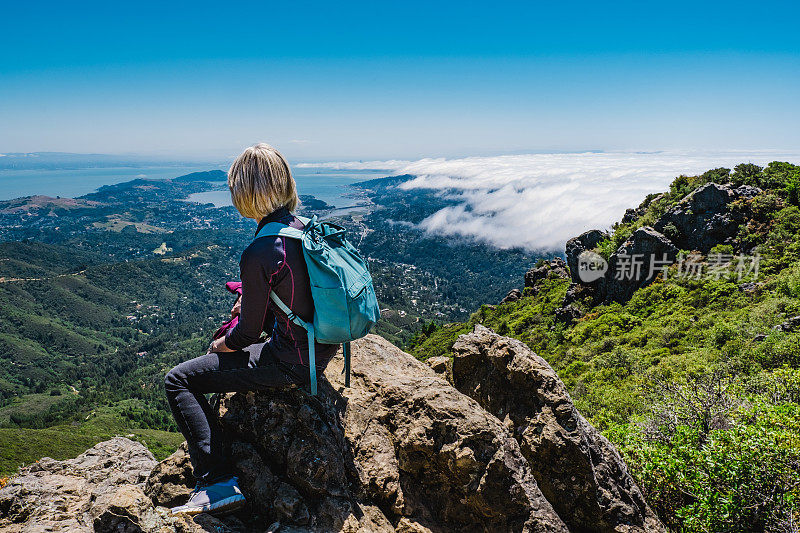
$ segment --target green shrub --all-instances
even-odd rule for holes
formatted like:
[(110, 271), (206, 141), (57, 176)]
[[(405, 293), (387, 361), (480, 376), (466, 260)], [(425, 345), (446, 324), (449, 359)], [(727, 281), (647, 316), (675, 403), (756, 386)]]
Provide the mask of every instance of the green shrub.
[(672, 198), (682, 198), (695, 189), (693, 185), (694, 180), (688, 176), (681, 175), (676, 178), (673, 181), (670, 185), (669, 193)]
[(800, 205), (800, 172), (796, 172), (787, 178), (784, 188), (784, 193), (788, 204), (796, 206)]
[(601, 241), (596, 248), (597, 253), (608, 260), (612, 254), (616, 252), (619, 247), (629, 238), (635, 229), (632, 225), (626, 224), (615, 224), (610, 235)]
[(726, 254), (731, 255), (734, 251), (732, 245), (728, 244), (718, 244), (713, 247), (709, 250), (709, 255), (714, 254)]
[(800, 365), (800, 338), (800, 334), (790, 334), (778, 332), (774, 332), (761, 342), (758, 345), (753, 351), (753, 359), (765, 368), (774, 368), (786, 365), (796, 366)]
[(800, 267), (796, 267), (789, 269), (785, 269), (777, 279), (775, 285), (775, 289), (777, 293), (790, 298), (796, 299), (800, 298)]
[(739, 413), (738, 418), (729, 428), (713, 430), (703, 439), (701, 428), (694, 426), (680, 426), (666, 442), (649, 439), (638, 426), (627, 426), (611, 434), (621, 444), (620, 449), (651, 505), (665, 524), (678, 531), (695, 532), (763, 532), (768, 527), (777, 529), (797, 518), (797, 499), (800, 494), (800, 449), (797, 432), (800, 421), (800, 405), (774, 406), (761, 404), (753, 409)]
[(773, 161), (767, 165), (763, 172), (762, 188), (784, 191), (787, 183), (800, 172), (800, 167), (787, 162), (783, 162)]
[(714, 325), (711, 330), (711, 338), (717, 348), (722, 348), (727, 343), (737, 337), (739, 330), (737, 326), (726, 321), (721, 321)]
[(757, 165), (750, 163), (744, 163), (735, 166), (732, 174), (731, 175), (731, 183), (735, 186), (745, 185), (760, 186), (763, 177), (762, 172), (763, 168)]
[(695, 183), (694, 188), (703, 183), (713, 182), (720, 184), (727, 184), (731, 178), (731, 170), (727, 168), (721, 167), (720, 168), (712, 169), (705, 172), (701, 175), (699, 181), (702, 183)]
[(751, 211), (756, 218), (763, 221), (771, 220), (774, 215), (784, 207), (783, 200), (777, 195), (771, 192), (767, 191), (755, 196), (752, 200), (750, 204)]

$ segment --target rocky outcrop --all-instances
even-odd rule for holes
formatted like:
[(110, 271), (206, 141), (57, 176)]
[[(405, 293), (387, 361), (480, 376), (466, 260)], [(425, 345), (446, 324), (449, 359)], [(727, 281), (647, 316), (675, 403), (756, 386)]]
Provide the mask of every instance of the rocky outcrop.
[(231, 438), (231, 450), (239, 471), (241, 483), (253, 507), (283, 523), (320, 531), (392, 531), (400, 527), (408, 531), (568, 531), (539, 489), (517, 443), (498, 420), (455, 389), (425, 365), (379, 337), (371, 335), (354, 344), (351, 389), (342, 387), (340, 358), (333, 361), (325, 374), (331, 382), (322, 384), (320, 397), (312, 398), (300, 390), (225, 395), (221, 402), (221, 422)]
[(800, 316), (795, 316), (788, 319), (782, 323), (774, 326), (773, 329), (777, 331), (786, 332), (790, 332), (794, 331), (800, 327)]
[[(541, 290), (541, 285), (544, 280), (551, 279), (570, 279), (570, 271), (566, 262), (562, 259), (558, 257), (552, 259), (539, 262), (536, 267), (529, 269), (525, 275), (525, 289), (527, 293), (535, 295)], [(582, 316), (581, 310), (567, 302), (562, 308), (556, 309), (555, 314), (555, 321), (569, 324)], [(517, 289), (513, 289), (508, 294), (500, 303), (502, 304), (516, 301), (522, 297), (523, 293)]]
[(235, 514), (216, 518), (201, 514), (194, 518), (169, 516), (167, 507), (184, 502), (194, 483), (184, 446), (158, 465), (140, 444), (120, 438), (100, 444), (72, 461), (44, 460), (22, 471), (0, 493), (0, 529), (12, 531), (166, 531), (390, 532), (507, 531), (522, 532), (643, 531), (639, 523), (649, 523), (659, 531), (615, 451), (576, 413), (562, 384), (547, 365), (513, 341), (481, 329), (459, 340), (456, 361), (458, 390), (426, 364), (399, 350), (382, 338), (371, 335), (354, 343), (351, 388), (343, 387), (341, 358), (334, 358), (320, 383), (320, 394), (313, 398), (299, 388), (220, 395), (216, 404), (247, 505)]
[(565, 261), (558, 257), (548, 261), (544, 261), (539, 265), (527, 271), (524, 277), (524, 285), (527, 289), (529, 287), (535, 289), (538, 283), (545, 279), (568, 279), (570, 276)]
[(451, 365), (451, 358), (444, 356), (436, 356), (428, 358), (425, 363), (429, 366), (438, 374), (447, 374)]
[(566, 325), (569, 325), (581, 318), (583, 316), (583, 312), (578, 308), (570, 303), (554, 310), (554, 318), (557, 323), (562, 323)]
[(582, 234), (567, 241), (565, 249), (566, 261), (571, 279), (573, 283), (583, 283), (578, 274), (578, 259), (581, 253), (585, 251), (594, 249), (601, 241), (607, 237), (607, 234), (599, 230), (594, 229), (583, 233)]
[(627, 241), (626, 240), (608, 260), (608, 270), (600, 286), (600, 293), (605, 301), (627, 302), (638, 289), (650, 284), (660, 272), (660, 265), (668, 266), (677, 259), (678, 250), (669, 239), (651, 227), (645, 226), (636, 230)]
[(627, 208), (622, 218), (621, 222), (624, 224), (628, 224), (635, 221), (643, 215), (647, 210), (643, 208)]
[[(759, 188), (745, 185), (734, 187), (707, 182), (687, 196), (661, 216), (652, 226), (639, 227), (609, 258), (604, 276), (582, 281), (580, 274), (581, 254), (589, 253), (608, 235), (598, 230), (590, 230), (566, 242), (565, 254), (571, 278), (573, 282), (562, 304), (559, 321), (566, 323), (572, 322), (576, 313), (568, 309), (568, 305), (580, 302), (593, 306), (603, 302), (627, 302), (636, 290), (651, 283), (666, 260), (674, 263), (679, 249), (708, 253), (717, 244), (730, 244), (736, 246), (736, 239), (740, 226), (751, 216), (749, 200), (762, 192)], [(663, 199), (662, 194), (644, 202), (637, 208), (626, 212), (622, 224), (636, 222), (646, 211), (649, 204)], [(583, 258), (584, 265), (592, 263)], [(651, 270), (654, 261), (658, 266)]]
[[(627, 302), (638, 289), (651, 283), (662, 269), (677, 260), (678, 248), (664, 235), (648, 225), (635, 230), (628, 240), (621, 244), (606, 262), (602, 257), (591, 251), (591, 243), (600, 241), (606, 235), (596, 229), (568, 241), (566, 248), (567, 259), (570, 265), (570, 274), (573, 282), (565, 294), (561, 307), (556, 312), (557, 321), (567, 324), (572, 323), (582, 315), (582, 310), (573, 304), (580, 303), (592, 306), (604, 302), (616, 301), (622, 303)], [(580, 255), (587, 254), (594, 256), (593, 261), (598, 261), (604, 269), (597, 269), (597, 279), (588, 283), (580, 279), (579, 263), (588, 261)]]
[[(236, 515), (219, 518), (207, 531), (263, 531), (272, 523), (281, 531), (407, 531), (500, 531), (565, 532), (569, 531), (540, 491), (519, 445), (502, 423), (428, 367), (381, 338), (372, 335), (353, 344), (352, 388), (343, 388), (340, 357), (334, 360), (326, 371), (327, 380), (320, 380), (320, 396), (312, 397), (299, 388), (223, 395), (219, 402), (220, 417), (248, 506)], [(207, 526), (191, 519), (168, 517), (166, 507), (184, 499), (193, 484), (183, 449), (158, 465), (140, 445), (118, 438), (144, 457), (140, 461), (114, 448), (92, 463), (99, 465), (98, 480), (80, 472), (70, 474), (75, 480), (69, 494), (62, 493), (59, 475), (73, 463), (44, 462), (48, 467), (39, 482), (50, 492), (34, 484), (40, 475), (25, 472), (0, 491), (2, 524), (24, 531), (51, 524), (56, 530), (85, 531), (95, 526), (101, 531), (194, 531)], [(74, 502), (65, 507), (61, 502), (74, 494)], [(83, 455), (72, 462), (83, 465)], [(121, 474), (109, 477), (119, 467)]]
[(503, 304), (518, 301), (522, 296), (522, 291), (516, 288), (509, 291), (505, 297), (501, 300), (500, 304)]
[(680, 249), (695, 250), (706, 253), (717, 244), (735, 244), (735, 239), (740, 225), (745, 219), (745, 213), (740, 209), (736, 209), (732, 203), (741, 198), (751, 198), (760, 192), (756, 187), (742, 186), (738, 188), (712, 183), (708, 183), (698, 188), (659, 218), (653, 228), (664, 234)]
[(567, 290), (564, 298), (562, 302), (562, 306), (565, 307), (575, 303), (587, 303), (591, 306), (599, 303), (602, 295), (600, 294), (599, 289), (595, 284), (572, 283)]
[(77, 532), (102, 531), (136, 532), (147, 531), (179, 532), (228, 531), (218, 520), (206, 515), (193, 520), (186, 517), (169, 517), (165, 508), (157, 509), (142, 490), (147, 477), (157, 463), (150, 452), (141, 444), (122, 437), (118, 437), (96, 445), (74, 459), (58, 461), (46, 457), (22, 469), (0, 491), (0, 530), (7, 532), (31, 533), (45, 531), (70, 533)]
[(476, 325), (472, 333), (460, 336), (453, 347), (454, 356), (452, 372), (453, 385), (500, 419), (519, 442), (522, 452), (530, 465), (539, 487), (572, 532), (656, 532), (665, 530), (645, 501), (640, 491), (627, 471), (626, 465), (611, 444), (577, 412), (565, 387), (551, 367), (520, 341), (498, 335), (481, 325)]
[(144, 492), (155, 502), (162, 506), (171, 507), (184, 504), (195, 482), (185, 441), (167, 460), (157, 464), (150, 474), (144, 488)]

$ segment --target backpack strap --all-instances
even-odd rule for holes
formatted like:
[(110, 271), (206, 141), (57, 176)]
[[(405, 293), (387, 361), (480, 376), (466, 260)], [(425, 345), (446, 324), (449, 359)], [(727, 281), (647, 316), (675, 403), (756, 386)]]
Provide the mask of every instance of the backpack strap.
[(310, 386), (312, 395), (317, 395), (317, 382), (315, 358), (315, 337), (313, 324), (305, 321), (291, 311), (289, 307), (285, 305), (275, 292), (271, 290), (269, 295), (271, 300), (282, 310), (293, 323), (306, 329), (308, 338), (308, 356), (310, 372)]
[(277, 236), (298, 239), (302, 239), (304, 231), (278, 222), (272, 222), (265, 224), (257, 234), (255, 239), (267, 236)]
[(350, 360), (351, 350), (350, 343), (349, 341), (342, 344), (343, 349), (344, 365), (342, 373), (346, 374), (345, 375), (345, 387), (350, 387)]
[(298, 216), (295, 217), (303, 223), (305, 227), (302, 230), (279, 222), (272, 222), (265, 224), (257, 234), (254, 239), (266, 236), (279, 236), (297, 239), (301, 239), (306, 231), (316, 224), (316, 214), (310, 219)]
[[(313, 324), (303, 320), (298, 316), (286, 305), (282, 301), (274, 291), (270, 290), (269, 296), (278, 308), (282, 310), (293, 323), (304, 328), (307, 332), (308, 340), (308, 356), (310, 372), (310, 386), (312, 395), (317, 395), (317, 383), (315, 353), (315, 332)], [(298, 229), (288, 225), (277, 222), (272, 222), (265, 224), (257, 234), (254, 239), (267, 236), (277, 236), (291, 238), (300, 240), (308, 230), (316, 224), (317, 218), (315, 214), (311, 219), (304, 217), (296, 216), (305, 226), (303, 230)]]

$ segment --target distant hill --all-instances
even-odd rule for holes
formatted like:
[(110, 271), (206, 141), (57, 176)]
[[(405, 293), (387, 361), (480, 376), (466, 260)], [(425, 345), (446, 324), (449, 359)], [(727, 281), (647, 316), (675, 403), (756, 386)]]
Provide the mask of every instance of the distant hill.
[(352, 184), (353, 186), (366, 189), (391, 187), (415, 178), (416, 176), (406, 174), (402, 175), (392, 176), (378, 178), (357, 182)]
[(181, 166), (197, 166), (197, 161), (178, 161), (162, 158), (149, 156), (102, 154), (85, 154), (58, 152), (31, 152), (29, 153), (10, 153), (0, 154), (0, 169), (29, 170), (39, 169), (44, 170), (67, 169), (102, 168), (125, 167), (168, 166), (175, 165), (178, 172)]
[(220, 170), (211, 170), (209, 171), (195, 172), (180, 176), (173, 179), (175, 181), (183, 182), (202, 181), (210, 182), (227, 181), (227, 172)]

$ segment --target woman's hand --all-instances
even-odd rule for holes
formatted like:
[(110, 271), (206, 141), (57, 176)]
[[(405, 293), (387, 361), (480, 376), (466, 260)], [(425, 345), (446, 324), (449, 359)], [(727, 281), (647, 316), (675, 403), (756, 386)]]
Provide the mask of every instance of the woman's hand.
[(236, 317), (234, 316), (240, 315), (241, 305), (241, 300), (242, 298), (240, 294), (231, 310), (231, 318)]
[(214, 340), (210, 345), (207, 353), (215, 353), (231, 352), (235, 351), (228, 348), (225, 343), (225, 337), (221, 337)]

